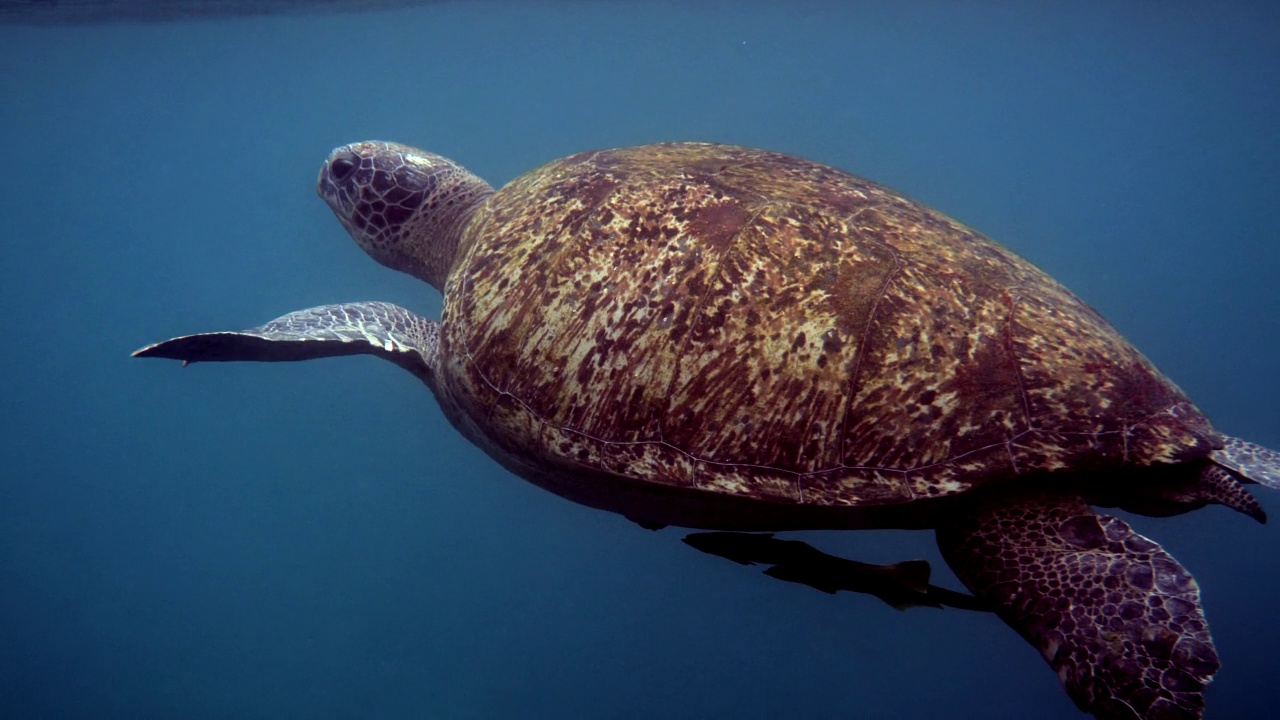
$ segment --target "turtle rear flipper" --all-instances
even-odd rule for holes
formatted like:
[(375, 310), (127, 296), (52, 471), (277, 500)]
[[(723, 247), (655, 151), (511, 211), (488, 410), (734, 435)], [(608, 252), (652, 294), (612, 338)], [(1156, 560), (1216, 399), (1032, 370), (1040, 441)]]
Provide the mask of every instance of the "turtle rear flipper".
[(1275, 489), (1280, 489), (1280, 452), (1234, 437), (1227, 437), (1224, 447), (1212, 452), (1211, 457), (1213, 461), (1253, 482)]
[(1172, 516), (1200, 508), (1208, 504), (1219, 504), (1237, 511), (1263, 523), (1267, 521), (1266, 512), (1243, 483), (1240, 475), (1214, 462), (1208, 461), (1182, 472), (1170, 472), (1129, 480), (1120, 487), (1113, 483), (1109, 488), (1110, 497), (1089, 497), (1090, 504), (1122, 508), (1131, 512), (1156, 517)]
[(1010, 493), (993, 499), (938, 531), (939, 548), (959, 578), (976, 595), (990, 602), (999, 616), (1039, 650), (1054, 669), (1077, 707), (1100, 718), (1200, 718), (1204, 707), (1203, 690), (1220, 666), (1199, 601), (1198, 587), (1191, 575), (1157, 544), (1138, 534), (1120, 519), (1095, 514), (1081, 498), (1055, 489), (1033, 493)]
[(391, 303), (378, 301), (326, 305), (293, 312), (258, 327), (240, 331), (214, 332), (177, 337), (139, 349), (133, 353), (133, 357), (155, 357), (182, 360), (184, 364), (196, 362), (253, 361), (296, 361), (356, 354), (372, 354), (394, 362), (431, 384), (438, 358), (438, 324)]

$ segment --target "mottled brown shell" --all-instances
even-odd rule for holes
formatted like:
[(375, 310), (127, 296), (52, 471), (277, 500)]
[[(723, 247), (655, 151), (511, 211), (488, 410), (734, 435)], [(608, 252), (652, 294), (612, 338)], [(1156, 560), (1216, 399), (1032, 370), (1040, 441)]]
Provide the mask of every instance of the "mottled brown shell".
[(1026, 472), (1182, 461), (1207, 454), (1218, 438), (1189, 400), (1087, 305), (1032, 265), (975, 231), (882, 186), (806, 160), (737, 147), (701, 144), (666, 144), (575, 155), (531, 172), (499, 191), (468, 227), (447, 286), (441, 343), (446, 364), (441, 388), (489, 441), (513, 458), (587, 477), (602, 471), (643, 482), (702, 489), (779, 502), (836, 505), (887, 504), (960, 492), (978, 484)]

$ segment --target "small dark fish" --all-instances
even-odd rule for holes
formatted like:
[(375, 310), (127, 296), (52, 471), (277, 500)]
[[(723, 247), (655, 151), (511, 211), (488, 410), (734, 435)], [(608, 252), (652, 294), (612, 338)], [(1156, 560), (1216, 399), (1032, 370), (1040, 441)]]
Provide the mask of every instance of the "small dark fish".
[(703, 552), (725, 558), (742, 565), (762, 564), (771, 565), (763, 574), (776, 579), (805, 585), (829, 594), (845, 591), (869, 594), (900, 610), (912, 607), (949, 607), (985, 611), (990, 609), (983, 602), (972, 596), (929, 584), (931, 569), (927, 561), (913, 560), (882, 566), (847, 560), (826, 554), (801, 541), (778, 539), (770, 533), (704, 532), (688, 534), (682, 541)]
[(705, 553), (719, 556), (743, 565), (761, 564), (776, 565), (789, 561), (793, 562), (825, 555), (805, 542), (778, 539), (771, 533), (709, 532), (687, 534), (683, 542)]

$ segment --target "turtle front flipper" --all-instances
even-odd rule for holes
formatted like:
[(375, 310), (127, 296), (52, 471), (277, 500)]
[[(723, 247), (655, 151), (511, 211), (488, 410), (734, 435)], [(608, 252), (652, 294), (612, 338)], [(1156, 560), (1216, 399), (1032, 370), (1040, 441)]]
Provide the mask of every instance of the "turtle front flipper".
[(1213, 461), (1253, 482), (1275, 489), (1280, 489), (1280, 452), (1237, 438), (1227, 436), (1224, 448), (1212, 452), (1211, 457)]
[(1081, 498), (1056, 488), (1030, 493), (1008, 493), (993, 498), (937, 532), (940, 550), (959, 578), (976, 595), (990, 602), (999, 616), (1039, 650), (1054, 669), (1078, 708), (1106, 719), (1200, 718), (1204, 707), (1203, 690), (1220, 665), (1199, 600), (1199, 588), (1191, 575), (1157, 544), (1138, 534), (1118, 518), (1096, 515)]
[(176, 337), (135, 351), (133, 357), (155, 357), (182, 360), (184, 364), (196, 362), (241, 361), (295, 361), (358, 354), (371, 354), (393, 361), (432, 385), (438, 357), (438, 324), (391, 303), (380, 301), (326, 305), (293, 312), (258, 327), (240, 331), (215, 332)]

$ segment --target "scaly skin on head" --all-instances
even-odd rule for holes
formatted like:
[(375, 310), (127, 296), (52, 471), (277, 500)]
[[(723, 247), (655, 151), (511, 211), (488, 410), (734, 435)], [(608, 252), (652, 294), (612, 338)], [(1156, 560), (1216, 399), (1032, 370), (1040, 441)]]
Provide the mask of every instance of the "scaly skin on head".
[(494, 192), (489, 184), (447, 158), (404, 145), (367, 140), (335, 149), (321, 166), (316, 189), (361, 248), (381, 264), (412, 275), (442, 290), (451, 269), (463, 230), (477, 208)]

